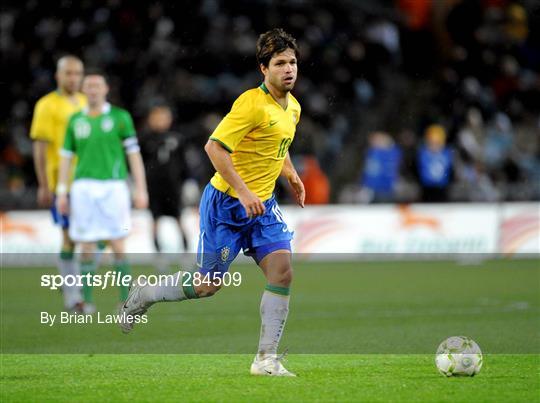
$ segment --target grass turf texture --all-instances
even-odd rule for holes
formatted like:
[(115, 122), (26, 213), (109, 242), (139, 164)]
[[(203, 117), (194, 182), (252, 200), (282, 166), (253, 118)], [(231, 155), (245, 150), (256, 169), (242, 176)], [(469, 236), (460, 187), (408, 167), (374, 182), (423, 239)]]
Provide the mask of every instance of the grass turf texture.
[(2, 389), (0, 400), (4, 402), (27, 401), (179, 401), (232, 401), (236, 402), (273, 401), (358, 401), (381, 402), (395, 401), (456, 402), (533, 402), (539, 399), (538, 376), (538, 355), (492, 355), (485, 358), (485, 366), (480, 374), (473, 378), (444, 378), (434, 370), (433, 355), (291, 355), (289, 368), (299, 373), (299, 378), (264, 378), (250, 376), (247, 371), (252, 355), (246, 355), (7, 355), (2, 358)]
[[(116, 325), (57, 325), (50, 327), (39, 323), (39, 312), (60, 313), (62, 300), (57, 293), (38, 286), (40, 274), (55, 273), (54, 269), (1, 269), (2, 401), (69, 400), (225, 400), (230, 401), (281, 400), (452, 401), (536, 401), (539, 395), (540, 270), (537, 261), (524, 261), (488, 261), (474, 266), (462, 266), (452, 262), (296, 263), (291, 310), (282, 345), (290, 348), (291, 354), (287, 367), (299, 373), (299, 379), (261, 379), (248, 376), (249, 365), (257, 344), (259, 328), (258, 305), (265, 282), (254, 265), (238, 265), (233, 268), (243, 274), (242, 286), (222, 290), (217, 296), (206, 300), (161, 304), (151, 309), (148, 324), (139, 326), (128, 336), (122, 335)], [(446, 379), (437, 373), (433, 360), (438, 343), (450, 335), (467, 335), (477, 341), (485, 354), (484, 367), (475, 379)], [(96, 290), (96, 303), (103, 313), (114, 312), (116, 303), (116, 289)], [(135, 273), (151, 273), (151, 268), (136, 268)], [(55, 356), (27, 353), (63, 353)], [(213, 353), (189, 356), (185, 353)], [(180, 353), (184, 355), (164, 355), (160, 353)]]

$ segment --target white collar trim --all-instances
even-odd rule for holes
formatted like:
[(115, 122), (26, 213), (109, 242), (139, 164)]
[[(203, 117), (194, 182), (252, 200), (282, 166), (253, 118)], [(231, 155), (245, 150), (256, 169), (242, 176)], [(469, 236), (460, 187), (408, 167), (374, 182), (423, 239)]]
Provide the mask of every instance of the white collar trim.
[[(111, 105), (109, 102), (105, 102), (102, 107), (101, 112), (101, 114), (105, 114), (109, 113), (111, 109)], [(89, 107), (87, 106), (83, 109), (83, 113), (88, 114), (89, 110)]]

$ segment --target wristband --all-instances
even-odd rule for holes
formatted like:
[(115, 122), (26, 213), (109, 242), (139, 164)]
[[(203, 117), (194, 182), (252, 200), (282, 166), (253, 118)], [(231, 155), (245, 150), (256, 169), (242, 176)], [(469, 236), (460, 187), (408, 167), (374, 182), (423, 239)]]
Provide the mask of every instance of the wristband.
[(56, 195), (63, 195), (67, 194), (68, 189), (66, 184), (58, 184), (56, 188)]

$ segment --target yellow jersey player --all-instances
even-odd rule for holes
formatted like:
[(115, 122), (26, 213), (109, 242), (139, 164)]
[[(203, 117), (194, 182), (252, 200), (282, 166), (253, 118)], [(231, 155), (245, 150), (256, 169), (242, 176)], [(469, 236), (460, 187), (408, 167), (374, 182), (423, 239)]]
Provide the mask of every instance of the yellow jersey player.
[[(71, 115), (87, 105), (86, 97), (79, 90), (83, 75), (83, 62), (75, 56), (67, 55), (58, 60), (55, 78), (57, 82), (58, 88), (39, 99), (35, 107), (30, 132), (33, 143), (34, 164), (38, 183), (38, 204), (42, 207), (50, 208), (55, 223), (61, 226), (63, 235), (62, 247), (58, 264), (60, 274), (64, 276), (78, 272), (74, 256), (74, 246), (68, 235), (69, 217), (60, 215), (55, 208), (54, 193), (57, 183), (60, 159), (60, 150), (63, 144), (68, 121)], [(64, 286), (63, 293), (65, 308), (69, 310), (80, 309), (81, 297), (78, 288)]]
[[(296, 196), (297, 203), (303, 207), (305, 195), (304, 187), (291, 161), (288, 151), (294, 136), (301, 112), (300, 104), (290, 93), (294, 86), (297, 75), (297, 46), (294, 38), (281, 29), (275, 29), (260, 35), (257, 44), (257, 57), (264, 81), (261, 85), (242, 94), (212, 134), (205, 149), (217, 172), (205, 189), (200, 204), (200, 231), (197, 261), (199, 268), (198, 276), (185, 276), (182, 271), (175, 274), (178, 285), (142, 286), (134, 285), (121, 311), (122, 315), (142, 315), (154, 302), (183, 300), (211, 296), (220, 289), (221, 280), (240, 250), (253, 257), (262, 270), (267, 280), (260, 307), (261, 329), (258, 352), (251, 366), (251, 373), (255, 375), (295, 376), (283, 366), (277, 353), (278, 346), (288, 314), (290, 285), (292, 280), (291, 249), (292, 232), (288, 229), (273, 193), (276, 181), (281, 174), (287, 178)], [(121, 325), (125, 333), (132, 329), (133, 321), (125, 320)], [(213, 281), (196, 281), (208, 277)]]

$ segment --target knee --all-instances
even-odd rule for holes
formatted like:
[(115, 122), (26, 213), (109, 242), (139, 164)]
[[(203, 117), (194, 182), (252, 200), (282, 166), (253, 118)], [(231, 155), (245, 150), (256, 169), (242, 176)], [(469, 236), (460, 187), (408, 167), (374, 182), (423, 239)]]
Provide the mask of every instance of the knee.
[(65, 251), (74, 251), (75, 247), (74, 241), (73, 243), (70, 238), (66, 236), (65, 235), (62, 239), (62, 250)]
[(125, 260), (125, 256), (124, 252), (120, 252), (116, 251), (115, 253), (114, 251), (114, 256), (116, 261), (120, 261)]
[(194, 288), (197, 295), (199, 298), (203, 298), (212, 296), (218, 292), (221, 288), (221, 286), (201, 284), (200, 286)]
[(81, 256), (82, 260), (92, 260), (93, 256), (94, 249), (94, 245), (90, 243), (83, 243), (81, 246)]
[(289, 266), (283, 270), (279, 272), (280, 273), (276, 276), (275, 280), (277, 284), (282, 286), (289, 287), (292, 282), (293, 278), (293, 272), (292, 267)]

